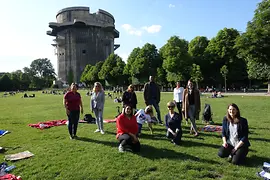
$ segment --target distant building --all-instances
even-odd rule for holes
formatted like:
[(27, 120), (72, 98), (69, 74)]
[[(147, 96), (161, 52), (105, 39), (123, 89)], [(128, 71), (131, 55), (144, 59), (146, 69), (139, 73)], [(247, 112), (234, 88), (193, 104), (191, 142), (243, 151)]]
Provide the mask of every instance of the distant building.
[(47, 31), (47, 35), (55, 36), (54, 43), (52, 44), (55, 48), (55, 53), (57, 56), (57, 60), (58, 80), (64, 82), (68, 82), (69, 77), (73, 77), (73, 81), (78, 82), (80, 81), (80, 77), (84, 69), (87, 64), (95, 65), (98, 61), (103, 61), (121, 45), (114, 44), (114, 38), (119, 38), (119, 32), (115, 28), (115, 20), (113, 16), (109, 13), (105, 11), (100, 9), (95, 13), (91, 14), (89, 7), (69, 7), (61, 10), (57, 13), (56, 18), (57, 22), (50, 22), (49, 27), (53, 30)]

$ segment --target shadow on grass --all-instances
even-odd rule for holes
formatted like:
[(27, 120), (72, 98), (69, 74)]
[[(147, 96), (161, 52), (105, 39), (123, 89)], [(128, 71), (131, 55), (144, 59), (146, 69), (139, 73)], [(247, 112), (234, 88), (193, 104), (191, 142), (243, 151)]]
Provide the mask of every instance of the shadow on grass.
[(270, 142), (270, 139), (261, 138), (257, 138), (249, 137), (249, 140), (260, 141), (266, 142)]
[(246, 159), (246, 162), (245, 162), (244, 166), (251, 167), (262, 167), (264, 162), (269, 162), (270, 160), (270, 158), (263, 157), (254, 155), (253, 154), (250, 158), (249, 155)]
[(187, 147), (191, 147), (198, 146), (203, 147), (201, 146), (209, 147), (217, 149), (221, 148), (220, 147), (220, 145), (213, 144), (209, 144), (205, 143), (197, 142), (185, 140), (183, 140), (180, 145), (180, 146)]
[[(211, 164), (218, 164), (218, 162), (212, 160), (204, 159), (193, 156), (183, 153), (178, 152), (171, 150), (163, 148), (159, 149), (149, 145), (143, 144), (141, 144), (141, 152), (137, 153), (133, 153), (136, 154), (139, 156), (153, 160), (156, 159), (164, 159), (162, 158), (178, 160), (180, 159), (183, 160), (191, 160), (201, 162), (205, 162)], [(85, 137), (80, 137), (76, 140), (94, 143), (101, 144), (115, 148), (117, 150), (118, 145), (119, 145), (117, 141), (103, 141), (92, 139)], [(199, 143), (198, 146), (200, 145), (201, 147), (202, 143)]]

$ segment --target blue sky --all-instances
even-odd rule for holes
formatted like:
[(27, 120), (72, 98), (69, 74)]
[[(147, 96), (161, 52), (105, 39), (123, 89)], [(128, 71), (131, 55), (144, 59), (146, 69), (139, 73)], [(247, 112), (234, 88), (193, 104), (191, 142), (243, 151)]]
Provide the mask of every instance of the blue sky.
[(257, 3), (262, 2), (259, 0), (139, 0), (135, 1), (131, 0), (58, 0), (48, 0), (44, 1), (38, 0), (4, 0), (0, 2), (1, 6), (0, 16), (1, 20), (0, 37), (1, 41), (0, 48), (0, 72), (11, 72), (30, 65), (33, 60), (39, 58), (49, 58), (56, 69), (56, 56), (54, 56), (54, 49), (51, 45), (53, 37), (46, 35), (46, 31), (51, 29), (47, 26), (49, 22), (56, 22), (55, 16), (58, 11), (63, 8), (73, 6), (86, 6), (90, 7), (90, 12), (93, 13), (100, 9), (108, 11), (115, 17), (116, 23), (116, 28), (120, 33), (120, 38), (116, 39), (116, 43), (122, 46), (115, 52), (126, 60), (130, 52), (136, 47), (141, 47), (147, 42), (155, 44), (159, 48), (164, 45), (171, 36), (176, 35), (189, 41), (198, 35), (210, 38), (216, 36), (217, 32), (225, 27), (230, 28), (235, 28), (240, 31), (244, 32), (248, 21), (252, 19)]

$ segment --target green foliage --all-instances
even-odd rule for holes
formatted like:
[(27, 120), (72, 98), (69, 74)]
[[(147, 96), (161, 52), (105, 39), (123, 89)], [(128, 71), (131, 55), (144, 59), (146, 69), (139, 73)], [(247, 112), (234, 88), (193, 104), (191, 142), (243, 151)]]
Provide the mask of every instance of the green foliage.
[(0, 79), (0, 91), (8, 91), (13, 90), (13, 83), (9, 76), (6, 74), (4, 74)]
[(170, 82), (174, 81), (174, 79), (177, 79), (177, 81), (182, 80), (187, 80), (189, 69), (192, 63), (191, 58), (188, 52), (188, 43), (185, 39), (181, 39), (177, 36), (172, 36), (167, 42), (160, 50), (161, 57), (163, 58), (163, 67), (166, 71), (168, 73), (167, 76), (167, 80)]
[(225, 79), (226, 77), (227, 76), (229, 71), (228, 70), (227, 66), (225, 65), (223, 65), (220, 70), (220, 72)]
[(123, 75), (123, 71), (125, 66), (125, 62), (123, 61), (121, 57), (120, 57), (116, 54), (111, 54), (104, 62), (99, 73), (98, 74), (99, 79), (100, 79), (104, 80), (108, 82), (108, 84), (113, 86), (121, 84), (121, 85), (127, 81), (127, 78), (124, 77), (127, 77)]
[(94, 67), (90, 64), (87, 64), (89, 65), (85, 65), (87, 66), (85, 67), (83, 72), (82, 73), (80, 80), (82, 82), (83, 82), (87, 85), (88, 85), (92, 82), (90, 82), (88, 77), (88, 73), (92, 71), (90, 70)]
[[(270, 155), (270, 145), (269, 122), (270, 110), (270, 101), (269, 97), (230, 96), (218, 99), (201, 97), (201, 103), (203, 108), (205, 103), (211, 104), (214, 122), (221, 123), (229, 103), (234, 102), (239, 106), (243, 117), (247, 118), (250, 129), (249, 138), (251, 145), (245, 166), (236, 166), (217, 156), (218, 149), (222, 144), (221, 133), (201, 131), (198, 139), (189, 134), (190, 124), (182, 123), (183, 135), (181, 146), (175, 146), (165, 137), (166, 131), (165, 126), (153, 125), (153, 136), (145, 124), (143, 125), (141, 139), (141, 153), (118, 153), (118, 144), (115, 133), (116, 129), (115, 123), (104, 123), (105, 134), (95, 133), (96, 124), (79, 123), (78, 130), (78, 140), (69, 140), (67, 125), (41, 130), (29, 127), (28, 124), (67, 118), (62, 104), (63, 96), (59, 95), (42, 94), (41, 92), (26, 92), (29, 94), (36, 93), (36, 98), (21, 98), (23, 92), (7, 98), (1, 98), (0, 109), (1, 116), (0, 127), (11, 132), (1, 138), (1, 147), (6, 147), (8, 151), (0, 154), (2, 161), (5, 155), (21, 152), (28, 150), (34, 154), (32, 158), (7, 163), (16, 167), (11, 174), (19, 175), (25, 180), (35, 180), (40, 179), (45, 180), (60, 179), (67, 180), (96, 179), (118, 180), (131, 179), (192, 179), (225, 179), (229, 180), (260, 179), (256, 176), (256, 172), (260, 171), (263, 162), (268, 162)], [(104, 119), (113, 119), (116, 114), (116, 104), (106, 96), (104, 112)], [(162, 117), (168, 113), (166, 103), (173, 98), (173, 93), (161, 93), (160, 109)], [(89, 113), (89, 97), (85, 96), (87, 91), (79, 90), (82, 96), (85, 113)], [(145, 107), (142, 93), (136, 93), (138, 100), (138, 108)], [(198, 128), (202, 128), (206, 124), (201, 124), (201, 121), (196, 121)]]
[(270, 80), (270, 65), (266, 64), (267, 63), (262, 63), (250, 60), (251, 61), (248, 61), (247, 65), (249, 77), (251, 79), (266, 80)]
[(200, 68), (200, 66), (196, 64), (192, 64), (191, 76), (191, 80), (195, 82), (196, 82), (196, 83), (198, 87), (198, 83), (203, 80), (203, 78)]

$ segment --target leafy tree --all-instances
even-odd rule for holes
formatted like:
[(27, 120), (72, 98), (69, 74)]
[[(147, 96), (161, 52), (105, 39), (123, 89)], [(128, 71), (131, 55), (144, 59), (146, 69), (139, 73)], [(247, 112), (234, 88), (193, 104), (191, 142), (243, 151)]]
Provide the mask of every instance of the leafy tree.
[(237, 55), (238, 50), (235, 47), (236, 40), (239, 36), (239, 32), (236, 29), (230, 28), (231, 29), (225, 28), (224, 29), (219, 31), (217, 34), (217, 36), (211, 39), (206, 50), (206, 54), (207, 58), (209, 58), (211, 62), (210, 66), (212, 70), (213, 71), (209, 71), (207, 76), (212, 78), (217, 83), (222, 81), (222, 77), (220, 73), (220, 70), (223, 65), (227, 65), (230, 74), (228, 74), (227, 78), (230, 83), (233, 83), (245, 80), (247, 77), (246, 73), (242, 72), (246, 72), (246, 68), (245, 63), (241, 57), (240, 59)]
[(203, 80), (203, 78), (200, 68), (200, 66), (196, 64), (192, 64), (191, 76), (191, 80), (195, 82), (197, 87), (198, 88), (199, 88), (198, 85), (199, 82)]
[(90, 72), (93, 67), (91, 64), (87, 64), (89, 65), (85, 65), (87, 66), (85, 67), (83, 72), (82, 73), (80, 80), (80, 81), (85, 83), (86, 85), (90, 85), (91, 82), (89, 80), (87, 74), (88, 76), (89, 70)]
[(133, 64), (138, 56), (141, 49), (138, 47), (136, 49), (135, 47), (128, 57), (126, 67), (125, 65), (123, 73), (126, 75), (134, 76), (136, 74), (132, 74), (133, 72), (131, 70)]
[(131, 64), (130, 75), (138, 79), (140, 83), (147, 81), (150, 75), (155, 76), (156, 76), (157, 72), (157, 68), (161, 66), (162, 62), (157, 49), (155, 45), (153, 44), (146, 43), (140, 50), (137, 49), (134, 53), (134, 58), (137, 53), (137, 55), (133, 63)]
[(110, 85), (114, 85), (123, 84), (123, 71), (125, 64), (121, 57), (120, 57), (116, 54), (111, 54), (104, 62), (99, 73), (98, 74), (99, 79), (101, 79), (107, 81)]
[(227, 66), (225, 65), (223, 65), (220, 70), (220, 72), (222, 75), (224, 79), (225, 85), (225, 92), (227, 92), (227, 84), (226, 86), (228, 71), (229, 73)]
[(156, 82), (161, 85), (164, 86), (166, 86), (168, 83), (167, 79), (166, 76), (167, 78), (167, 73), (165, 69), (161, 66), (162, 67), (158, 67), (157, 69)]
[(0, 91), (8, 91), (13, 90), (13, 83), (9, 76), (7, 75), (9, 74), (5, 74), (1, 77), (0, 82)]
[(177, 36), (172, 36), (167, 42), (160, 50), (160, 54), (163, 59), (163, 68), (166, 70), (167, 74), (167, 80), (171, 82), (173, 81), (186, 80), (189, 74), (191, 65), (192, 63), (190, 55), (188, 53), (188, 43), (185, 39), (181, 39)]

